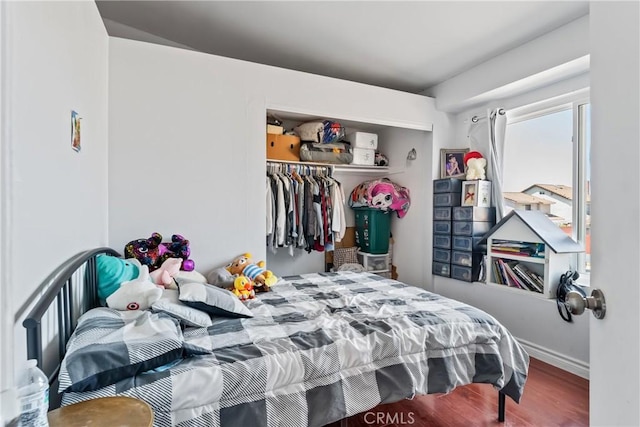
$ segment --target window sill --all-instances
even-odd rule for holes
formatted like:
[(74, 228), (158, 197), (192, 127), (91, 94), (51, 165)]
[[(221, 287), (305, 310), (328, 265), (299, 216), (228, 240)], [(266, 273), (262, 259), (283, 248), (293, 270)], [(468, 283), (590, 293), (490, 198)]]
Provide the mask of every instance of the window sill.
[(590, 273), (584, 272), (586, 273), (579, 273), (580, 275), (578, 279), (574, 282), (578, 285), (583, 288), (590, 288)]

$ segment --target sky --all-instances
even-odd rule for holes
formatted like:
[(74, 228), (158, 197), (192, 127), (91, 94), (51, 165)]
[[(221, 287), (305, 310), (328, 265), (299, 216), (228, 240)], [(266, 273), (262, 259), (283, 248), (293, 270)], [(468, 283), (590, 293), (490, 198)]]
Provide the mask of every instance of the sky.
[(536, 118), (507, 125), (505, 140), (505, 147), (503, 191), (508, 192), (519, 192), (536, 183), (572, 186), (573, 163), (572, 158), (572, 123), (573, 117), (572, 110), (568, 109)]

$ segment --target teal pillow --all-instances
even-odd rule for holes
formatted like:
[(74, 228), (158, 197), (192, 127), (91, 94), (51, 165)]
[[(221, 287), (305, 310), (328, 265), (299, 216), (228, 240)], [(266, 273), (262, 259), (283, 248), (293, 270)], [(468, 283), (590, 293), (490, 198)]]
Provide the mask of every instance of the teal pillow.
[(105, 302), (106, 298), (118, 290), (123, 282), (134, 280), (139, 277), (139, 270), (138, 261), (134, 259), (124, 259), (104, 254), (97, 256), (98, 292), (98, 297), (103, 305)]

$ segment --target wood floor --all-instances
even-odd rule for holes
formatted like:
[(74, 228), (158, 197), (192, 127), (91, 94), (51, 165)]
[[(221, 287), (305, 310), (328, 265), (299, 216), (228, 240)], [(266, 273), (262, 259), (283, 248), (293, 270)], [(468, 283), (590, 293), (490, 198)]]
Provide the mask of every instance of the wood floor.
[[(516, 404), (510, 398), (506, 397), (506, 419), (504, 423), (497, 422), (497, 393), (492, 386), (485, 384), (474, 384), (459, 388), (446, 395), (422, 396), (392, 404), (380, 405), (370, 411), (346, 419), (346, 426), (351, 427), (377, 426), (382, 427), (410, 426), (425, 427), (477, 427), (486, 426), (523, 427), (580, 427), (589, 425), (589, 381), (535, 359), (531, 359), (528, 378), (520, 404)], [(340, 423), (334, 423), (327, 427), (340, 427)]]

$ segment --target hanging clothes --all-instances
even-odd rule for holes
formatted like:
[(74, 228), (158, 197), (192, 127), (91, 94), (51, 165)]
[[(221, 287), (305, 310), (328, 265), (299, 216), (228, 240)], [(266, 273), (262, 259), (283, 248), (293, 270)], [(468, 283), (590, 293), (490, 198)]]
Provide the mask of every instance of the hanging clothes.
[(295, 254), (294, 250), (318, 251), (333, 250), (335, 242), (341, 241), (346, 231), (344, 192), (341, 183), (331, 176), (328, 167), (294, 165), (283, 163), (271, 163), (268, 168), (266, 189), (267, 205), (267, 221), (266, 240), (268, 249), (275, 254), (279, 248), (286, 248), (291, 257)]

